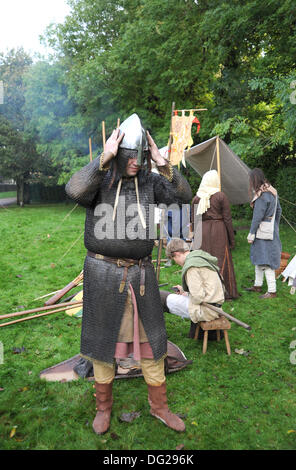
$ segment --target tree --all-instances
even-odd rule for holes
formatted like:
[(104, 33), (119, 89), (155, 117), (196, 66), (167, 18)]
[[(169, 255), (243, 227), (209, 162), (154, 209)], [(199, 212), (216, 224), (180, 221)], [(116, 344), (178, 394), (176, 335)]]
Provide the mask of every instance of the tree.
[(61, 62), (50, 64), (46, 62), (37, 62), (30, 69), (25, 78), (26, 89), (25, 94), (25, 113), (29, 124), (27, 129), (35, 137), (37, 150), (44, 160), (51, 160), (59, 184), (63, 183), (69, 178), (69, 174), (77, 168), (82, 163), (86, 163), (89, 158), (88, 153), (87, 122), (79, 112), (75, 102), (69, 95), (69, 86), (66, 82), (68, 77), (67, 72)]
[(124, 0), (113, 2), (105, 0), (77, 0), (69, 2), (72, 7), (72, 12), (63, 25), (59, 25), (47, 32), (49, 43), (56, 46), (60, 59), (66, 65), (72, 97), (76, 97), (82, 109), (87, 109), (91, 119), (106, 119), (107, 127), (112, 129), (118, 115), (123, 119), (133, 112), (138, 112), (144, 122), (165, 145), (168, 136), (171, 104), (174, 100), (179, 107), (202, 106), (208, 99), (207, 81), (212, 72), (205, 66), (205, 58), (202, 44), (198, 36), (193, 39), (205, 7), (192, 1), (178, 0), (174, 2), (164, 2), (160, 0)]
[(296, 14), (293, 0), (244, 1), (182, 0), (167, 2), (160, 0), (122, 0), (111, 2), (104, 0), (71, 0), (72, 12), (63, 25), (59, 25), (49, 32), (49, 41), (56, 46), (59, 57), (66, 69), (70, 96), (76, 99), (82, 120), (94, 129), (105, 116), (109, 128), (115, 124), (117, 112), (122, 119), (134, 111), (138, 113), (161, 145), (166, 144), (169, 132), (169, 118), (172, 100), (178, 108), (205, 107), (209, 110), (200, 116), (202, 125), (200, 133), (195, 138), (195, 144), (218, 133), (251, 167), (260, 166), (274, 179), (280, 167), (295, 162), (295, 134), (296, 106), (290, 100), (291, 90), (290, 86), (296, 78), (295, 68), (296, 46)]
[(210, 135), (220, 134), (250, 167), (258, 166), (262, 168), (274, 183), (278, 171), (282, 166), (292, 164), (295, 151), (295, 138), (296, 106), (291, 103), (290, 96), (292, 92), (290, 85), (296, 77), (295, 69), (296, 35), (296, 16), (293, 1), (287, 0), (280, 3), (274, 0), (263, 2), (256, 0), (243, 1), (228, 2), (222, 1), (209, 10), (203, 19), (200, 30), (209, 51), (215, 50), (215, 56), (210, 54), (215, 62), (217, 73), (212, 78), (212, 104), (207, 115), (204, 130)]
[(8, 51), (6, 56), (0, 53), (0, 78), (4, 84), (4, 102), (0, 107), (1, 130), (0, 131), (0, 172), (3, 176), (12, 178), (16, 181), (17, 189), (17, 196), (18, 204), (23, 206), (26, 201), (24, 195), (25, 184), (29, 179), (32, 171), (37, 169), (38, 156), (36, 150), (33, 139), (26, 132), (26, 121), (24, 115), (24, 76), (26, 72), (31, 65), (32, 61), (29, 55), (22, 49)]

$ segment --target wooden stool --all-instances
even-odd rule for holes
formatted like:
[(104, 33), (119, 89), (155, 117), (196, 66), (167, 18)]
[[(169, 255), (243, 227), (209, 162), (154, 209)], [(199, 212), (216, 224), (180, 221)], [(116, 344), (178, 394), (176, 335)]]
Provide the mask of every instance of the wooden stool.
[(231, 355), (231, 351), (230, 346), (228, 335), (228, 331), (231, 327), (231, 325), (227, 318), (221, 316), (217, 319), (211, 321), (207, 321), (200, 322), (197, 326), (194, 338), (197, 341), (200, 327), (204, 330), (203, 349), (203, 354), (205, 354), (207, 350), (208, 334), (208, 330), (216, 330), (217, 336), (217, 341), (220, 341), (220, 330), (223, 330), (224, 334), (227, 352), (228, 355)]

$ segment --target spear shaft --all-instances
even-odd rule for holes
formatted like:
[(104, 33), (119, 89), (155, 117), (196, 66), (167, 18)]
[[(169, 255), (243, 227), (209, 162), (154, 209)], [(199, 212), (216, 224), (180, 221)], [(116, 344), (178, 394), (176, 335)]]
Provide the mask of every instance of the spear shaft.
[(251, 330), (251, 326), (250, 326), (243, 322), (237, 319), (229, 314), (225, 312), (220, 308), (214, 306), (205, 302), (202, 303), (202, 304), (207, 307), (215, 311), (220, 314), (220, 315), (225, 317), (242, 327), (248, 330)]
[(34, 313), (42, 311), (49, 311), (57, 308), (66, 307), (71, 307), (77, 305), (78, 305), (83, 301), (76, 301), (74, 302), (66, 302), (54, 305), (41, 307), (23, 311), (20, 311), (8, 314), (0, 315), (0, 320), (17, 316), (19, 316), (27, 314)]
[[(31, 316), (8, 322), (0, 324), (0, 327), (2, 327), (21, 322), (48, 315), (62, 311), (63, 311), (69, 308), (73, 308), (77, 305), (73, 305), (70, 307), (65, 307), (49, 311), (36, 315)], [(82, 305), (82, 302), (77, 302), (78, 305)]]

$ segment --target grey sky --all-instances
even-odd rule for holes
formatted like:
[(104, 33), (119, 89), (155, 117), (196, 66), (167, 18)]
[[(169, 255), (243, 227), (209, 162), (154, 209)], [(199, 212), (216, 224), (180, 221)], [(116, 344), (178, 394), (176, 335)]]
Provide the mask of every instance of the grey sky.
[(40, 44), (39, 39), (39, 35), (43, 34), (47, 26), (51, 23), (56, 23), (63, 22), (64, 18), (71, 11), (65, 0), (0, 0), (0, 52), (5, 52), (13, 48), (22, 47), (28, 52), (32, 54), (36, 52), (47, 55), (49, 51)]

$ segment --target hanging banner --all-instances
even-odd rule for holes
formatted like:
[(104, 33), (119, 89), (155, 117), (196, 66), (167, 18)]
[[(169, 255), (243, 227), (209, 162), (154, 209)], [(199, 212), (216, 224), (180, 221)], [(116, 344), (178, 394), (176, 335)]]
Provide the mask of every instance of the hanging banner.
[[(197, 132), (199, 132), (200, 124), (198, 120), (194, 114), (194, 110), (181, 110), (179, 111), (175, 111), (172, 120), (172, 140), (171, 150), (170, 161), (172, 165), (179, 165), (181, 161), (185, 168), (186, 166), (184, 155), (184, 151), (187, 147), (188, 150), (193, 144), (193, 140), (191, 134), (192, 124), (195, 123), (197, 124)], [(184, 114), (189, 111), (189, 115)], [(181, 115), (177, 114), (181, 111)]]

